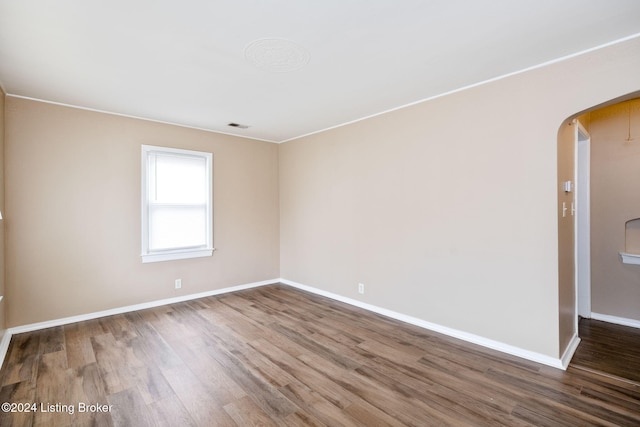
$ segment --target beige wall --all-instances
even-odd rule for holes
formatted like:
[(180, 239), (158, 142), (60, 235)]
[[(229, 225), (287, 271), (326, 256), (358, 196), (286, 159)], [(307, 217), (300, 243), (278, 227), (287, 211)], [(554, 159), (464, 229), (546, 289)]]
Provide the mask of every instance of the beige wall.
[[(5, 126), (6, 255), (7, 326), (15, 326), (280, 277), (556, 358), (573, 332), (570, 289), (559, 281), (559, 182), (565, 172), (558, 151), (559, 128), (568, 116), (640, 89), (640, 38), (555, 64), (279, 146), (179, 127), (80, 110), (11, 97), (6, 97)], [(149, 264), (140, 263), (140, 144), (163, 145), (214, 152), (214, 244), (218, 249), (212, 258)], [(183, 278), (183, 290), (172, 289), (175, 278)], [(357, 294), (358, 282), (366, 284), (366, 294)]]
[[(591, 236), (592, 312), (640, 321), (640, 265), (622, 264), (618, 252), (625, 251), (625, 222), (640, 217), (640, 125), (640, 100), (633, 100), (591, 112), (590, 116), (591, 156)], [(631, 142), (626, 141), (629, 129), (629, 112), (631, 112), (631, 136), (635, 139)], [(632, 251), (637, 244), (631, 241), (627, 245), (627, 250)]]
[[(7, 324), (13, 326), (60, 318), (275, 278), (279, 277), (278, 147), (274, 144), (48, 104), (9, 96), (6, 100), (6, 154), (7, 300)], [(214, 244), (217, 250), (212, 257), (188, 260), (141, 264), (140, 252), (140, 144), (158, 145), (213, 152), (214, 158)], [(174, 291), (175, 278), (182, 278), (183, 289)]]
[[(640, 38), (578, 57), (346, 126), (283, 144), (280, 151), (281, 274), (284, 278), (552, 357), (559, 357), (565, 349), (560, 347), (573, 332), (573, 325), (560, 324), (560, 304), (569, 304), (568, 298), (560, 299), (558, 280), (558, 129), (567, 118), (600, 103), (640, 89)], [(356, 293), (359, 281), (367, 286), (364, 296)]]
[[(572, 209), (575, 205), (575, 173), (576, 125), (571, 121), (567, 121), (560, 126), (558, 133), (558, 247), (558, 263), (559, 273), (558, 277), (559, 323), (561, 333), (559, 339), (560, 350), (566, 348), (573, 337), (577, 334), (576, 325), (575, 259), (574, 245), (575, 237), (575, 213)], [(563, 185), (566, 181), (571, 181), (573, 187), (571, 192), (564, 192)]]

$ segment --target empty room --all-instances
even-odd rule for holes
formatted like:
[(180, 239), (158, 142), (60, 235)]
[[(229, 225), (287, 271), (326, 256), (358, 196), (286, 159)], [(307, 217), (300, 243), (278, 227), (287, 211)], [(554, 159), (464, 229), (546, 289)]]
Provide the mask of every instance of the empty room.
[(0, 426), (395, 426), (467, 425), (544, 426), (640, 426), (640, 215), (638, 164), (640, 157), (640, 5), (636, 0), (513, 1), (509, 0), (357, 0), (312, 2), (187, 0), (183, 2), (0, 0)]

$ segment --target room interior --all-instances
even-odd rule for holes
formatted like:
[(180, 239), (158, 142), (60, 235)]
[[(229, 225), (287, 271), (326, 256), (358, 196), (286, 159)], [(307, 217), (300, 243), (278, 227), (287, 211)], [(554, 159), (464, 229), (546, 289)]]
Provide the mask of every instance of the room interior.
[[(469, 2), (457, 25), (455, 6), (440, 6), (428, 22), (443, 20), (437, 31), (453, 25), (451, 40), (439, 47), (420, 38), (422, 21), (432, 5), (372, 8), (363, 18), (354, 13), (364, 6), (350, 3), (342, 20), (316, 7), (279, 18), (292, 26), (238, 25), (228, 32), (229, 44), (205, 43), (216, 54), (202, 60), (203, 44), (190, 44), (208, 15), (223, 29), (247, 18), (236, 17), (226, 25), (208, 8), (197, 19), (187, 10), (158, 10), (146, 27), (131, 25), (140, 12), (119, 4), (103, 12), (135, 46), (115, 63), (108, 63), (109, 36), (91, 33), (91, 12), (73, 2), (56, 8), (41, 1), (40, 9), (0, 2), (0, 144), (0, 214), (0, 324), (3, 355), (14, 335), (193, 299), (242, 291), (278, 283), (562, 371), (579, 346), (575, 239), (574, 192), (566, 191), (563, 183), (576, 180), (576, 118), (591, 136), (591, 227), (591, 317), (640, 328), (640, 267), (621, 262), (620, 252), (628, 251), (626, 222), (640, 217), (637, 207), (621, 203), (637, 183), (631, 166), (638, 146), (626, 138), (640, 140), (640, 25), (640, 7), (633, 2), (593, 2), (588, 5), (569, 1), (564, 6), (515, 6), (503, 1), (504, 14), (493, 13), (484, 2)], [(140, 261), (140, 147), (144, 144), (213, 152), (213, 239), (216, 250), (211, 257), (145, 264)], [(273, 41), (266, 52), (287, 52), (286, 69), (265, 69), (264, 52), (252, 53), (253, 41)], [(479, 16), (488, 19), (475, 45), (461, 28)], [(255, 2), (240, 2), (256, 16), (276, 17)], [(313, 33), (330, 19), (336, 19), (335, 35)], [(328, 92), (322, 84), (339, 82), (344, 71), (342, 93)], [(392, 74), (394, 61), (410, 61), (404, 73)], [(511, 39), (503, 36), (511, 24), (523, 29)], [(405, 43), (400, 50), (391, 34), (397, 28)], [(193, 19), (193, 33), (177, 33), (188, 26), (179, 19)], [(409, 58), (376, 53), (376, 45), (384, 54), (405, 49)], [(580, 28), (602, 28), (578, 39)], [(450, 58), (444, 51), (457, 46), (462, 54)], [(585, 10), (576, 17), (565, 14), (579, 6)], [(382, 19), (379, 33), (367, 25)], [(240, 6), (228, 6), (228, 13), (244, 12)], [(172, 33), (169, 14), (178, 12)], [(336, 49), (340, 36), (344, 36), (345, 50)], [(163, 47), (176, 56), (160, 58)]]

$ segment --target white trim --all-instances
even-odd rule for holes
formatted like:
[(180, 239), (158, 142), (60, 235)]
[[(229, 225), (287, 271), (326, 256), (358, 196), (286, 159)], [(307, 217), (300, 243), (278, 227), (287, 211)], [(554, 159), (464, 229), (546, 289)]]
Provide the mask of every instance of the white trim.
[(212, 256), (213, 252), (216, 248), (209, 248), (209, 249), (186, 251), (170, 251), (166, 253), (160, 253), (142, 254), (142, 263), (149, 263), (165, 261), (187, 259), (205, 257)]
[(25, 325), (9, 328), (5, 330), (0, 345), (0, 367), (4, 364), (11, 338), (15, 334), (34, 331), (93, 319), (156, 307), (220, 294), (233, 292), (273, 284), (279, 283), (280, 279), (273, 279), (264, 281), (256, 282), (199, 293), (159, 300), (91, 313)]
[[(212, 256), (214, 250), (213, 245), (213, 156), (212, 152), (206, 152), (159, 146), (141, 144), (141, 151), (141, 251), (142, 262), (147, 263)], [(155, 172), (151, 160), (158, 156), (164, 156), (195, 159), (204, 161), (205, 177), (206, 203), (201, 204), (205, 209), (205, 243), (201, 246), (189, 248), (173, 248), (165, 250), (153, 250), (149, 249), (150, 233), (150, 212), (152, 204), (151, 189), (155, 186), (153, 177)]]
[(561, 365), (563, 370), (566, 370), (581, 341), (581, 340), (576, 332), (569, 343), (563, 355), (560, 360)]
[(591, 312), (591, 319), (597, 320), (629, 327), (640, 328), (640, 320), (624, 318), (620, 317), (602, 314)]
[[(416, 318), (316, 288), (281, 278), (268, 280), (177, 297), (133, 305), (58, 319), (14, 327), (6, 330), (0, 342), (0, 365), (4, 362), (12, 334), (28, 332), (114, 315), (161, 306), (216, 295), (227, 293), (279, 283), (342, 302), (410, 324), (508, 354), (556, 368), (565, 370), (580, 340), (575, 335), (561, 360), (539, 353), (531, 351), (473, 334), (429, 322)], [(593, 314), (593, 319), (597, 316), (605, 316)], [(636, 321), (639, 328), (640, 323)]]
[(620, 257), (623, 263), (625, 264), (640, 265), (640, 254), (635, 254), (623, 252), (619, 252)]
[(576, 189), (574, 202), (576, 207), (575, 234), (574, 242), (575, 258), (576, 316), (575, 314), (576, 330), (579, 316), (588, 317), (591, 311), (591, 258), (590, 249), (591, 245), (590, 212), (590, 180), (591, 136), (578, 119), (574, 119), (575, 127), (575, 177)]
[(345, 126), (409, 107), (477, 87), (537, 69), (551, 65), (618, 44), (640, 37), (640, 33), (636, 33), (631, 35), (568, 55), (554, 59), (516, 71), (504, 74), (479, 82), (475, 83), (405, 104), (363, 117), (339, 124), (282, 140), (276, 141), (263, 138), (241, 135), (233, 133), (182, 124), (173, 122), (114, 112), (59, 102), (13, 94), (11, 94), (5, 91), (6, 96), (9, 96), (66, 107), (123, 117), (176, 126), (189, 129), (193, 129), (207, 132), (260, 141), (279, 144), (295, 140)]
[[(473, 334), (433, 323), (417, 318), (366, 303), (309, 286), (305, 285), (281, 278), (280, 283), (309, 292), (336, 300), (342, 302), (413, 325), (482, 346), (549, 366), (563, 370), (567, 370), (568, 362), (565, 366), (563, 360), (555, 358), (539, 353), (531, 351)], [(572, 342), (574, 345), (575, 338)]]
[(4, 93), (8, 96), (38, 102), (70, 108), (110, 115), (139, 120), (163, 124), (212, 133), (246, 139), (254, 140), (271, 143), (280, 143), (277, 141), (269, 140), (267, 139), (243, 135), (200, 127), (162, 120), (149, 118), (122, 113), (114, 112), (76, 105), (30, 97), (14, 94)]
[[(30, 324), (14, 327), (7, 329), (7, 333), (11, 335), (19, 333), (30, 332), (43, 329), (60, 326), (83, 321), (141, 310), (202, 298), (221, 294), (234, 292), (267, 285), (278, 284), (280, 279), (270, 279), (272, 280), (261, 281), (198, 293), (132, 305), (69, 317), (47, 321)], [(0, 349), (2, 348), (0, 343)]]
[(9, 330), (5, 330), (2, 335), (2, 339), (0, 342), (0, 368), (3, 365), (8, 349), (12, 335), (12, 334)]
[(279, 141), (276, 143), (284, 143), (309, 136), (345, 126), (409, 107), (453, 94), (514, 76), (561, 62), (595, 51), (634, 39), (640, 37), (640, 32), (626, 37), (612, 41), (607, 43), (558, 58), (554, 59), (516, 71), (500, 75), (486, 80), (471, 84), (455, 89), (405, 104), (344, 123), (325, 128), (305, 134)]

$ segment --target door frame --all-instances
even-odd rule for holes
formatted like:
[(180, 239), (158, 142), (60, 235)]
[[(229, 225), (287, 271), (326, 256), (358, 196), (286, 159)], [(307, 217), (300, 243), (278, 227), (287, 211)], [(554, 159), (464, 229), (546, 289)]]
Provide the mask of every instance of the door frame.
[(590, 158), (591, 138), (588, 132), (579, 121), (575, 119), (575, 139), (576, 143), (575, 158), (575, 184), (576, 191), (575, 196), (576, 210), (575, 233), (575, 257), (576, 261), (575, 268), (576, 294), (576, 332), (579, 317), (591, 318), (591, 258), (590, 239), (591, 235), (590, 224)]

